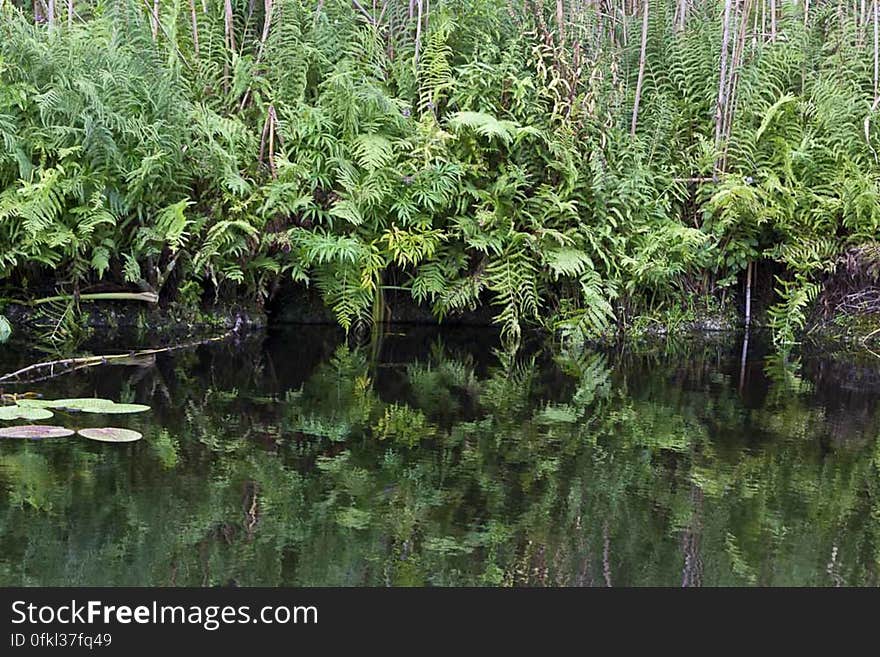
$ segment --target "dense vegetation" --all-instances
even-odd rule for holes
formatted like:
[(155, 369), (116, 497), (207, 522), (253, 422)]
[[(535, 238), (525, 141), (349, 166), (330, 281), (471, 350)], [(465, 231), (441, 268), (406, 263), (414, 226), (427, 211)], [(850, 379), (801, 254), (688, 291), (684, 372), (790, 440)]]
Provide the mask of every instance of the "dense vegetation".
[(544, 3), (540, 0), (263, 0), (188, 0), (68, 0), (68, 4), (0, 0), (0, 273), (8, 298), (130, 289), (157, 293), (163, 303), (245, 297), (264, 302), (284, 280), (316, 286), (344, 328), (382, 320), (384, 292), (404, 289), (440, 317), (490, 303), (509, 343), (516, 343), (525, 326), (541, 324), (579, 340), (684, 311), (697, 302), (741, 311), (745, 289), (760, 278), (772, 293), (769, 317), (779, 344), (794, 341), (820, 296), (830, 312), (853, 291), (839, 286), (840, 271), (865, 289), (880, 273), (878, 121), (877, 3), (773, 0), (618, 0)]

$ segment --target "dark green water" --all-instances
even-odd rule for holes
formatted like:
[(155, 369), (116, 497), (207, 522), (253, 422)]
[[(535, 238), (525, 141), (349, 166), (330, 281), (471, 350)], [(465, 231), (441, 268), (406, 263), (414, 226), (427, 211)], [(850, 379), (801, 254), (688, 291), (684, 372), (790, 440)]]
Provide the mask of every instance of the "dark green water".
[[(558, 356), (536, 349), (513, 360), (493, 352), (496, 335), (449, 330), (386, 336), (380, 350), (349, 350), (330, 329), (287, 331), (165, 355), (136, 366), (106, 366), (25, 387), (50, 397), (100, 396), (152, 405), (152, 412), (120, 419), (58, 414), (52, 422), (76, 427), (102, 421), (143, 431), (144, 441), (115, 445), (75, 438), (38, 441), (0, 440), (0, 585), (789, 585), (877, 585), (880, 581), (880, 359), (858, 365), (816, 355), (784, 363), (753, 343), (743, 369), (737, 337), (714, 345), (661, 345), (650, 350)], [(3, 372), (32, 359), (11, 346), (0, 347)]]

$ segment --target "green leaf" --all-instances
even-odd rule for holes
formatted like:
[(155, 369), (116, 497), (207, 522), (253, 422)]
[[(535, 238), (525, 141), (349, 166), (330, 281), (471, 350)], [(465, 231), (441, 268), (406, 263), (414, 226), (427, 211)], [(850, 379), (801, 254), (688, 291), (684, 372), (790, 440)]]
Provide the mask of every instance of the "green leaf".
[(377, 169), (389, 163), (393, 157), (393, 150), (391, 141), (381, 135), (375, 134), (362, 134), (355, 137), (354, 152), (355, 156), (359, 164), (368, 169)]
[(132, 414), (144, 412), (150, 410), (150, 406), (137, 404), (122, 404), (112, 403), (105, 405), (94, 405), (85, 407), (81, 409), (84, 412), (89, 413), (112, 414)]
[(785, 94), (776, 101), (765, 113), (760, 126), (755, 136), (755, 142), (758, 142), (773, 120), (782, 107), (797, 100), (792, 94)]
[(143, 435), (136, 431), (128, 429), (107, 427), (105, 428), (94, 428), (80, 429), (77, 433), (81, 436), (95, 441), (116, 443), (123, 442), (133, 442), (142, 439)]
[(0, 420), (44, 420), (53, 417), (53, 413), (47, 409), (41, 408), (31, 408), (18, 405), (8, 406), (0, 407)]
[(517, 134), (519, 126), (514, 122), (506, 120), (500, 120), (490, 114), (479, 112), (464, 111), (455, 113), (449, 120), (449, 125), (454, 131), (459, 131), (465, 128), (471, 129), (480, 135), (492, 139), (498, 139), (508, 145)]
[(10, 427), (0, 429), (0, 438), (36, 439), (51, 438), (59, 438), (72, 436), (75, 432), (69, 429), (63, 427), (47, 425), (26, 425), (22, 426)]
[(100, 414), (128, 414), (144, 412), (150, 410), (150, 406), (137, 404), (125, 404), (117, 403), (111, 400), (100, 398), (74, 398), (72, 399), (48, 400), (26, 400), (24, 404), (41, 406), (45, 408), (52, 408)]

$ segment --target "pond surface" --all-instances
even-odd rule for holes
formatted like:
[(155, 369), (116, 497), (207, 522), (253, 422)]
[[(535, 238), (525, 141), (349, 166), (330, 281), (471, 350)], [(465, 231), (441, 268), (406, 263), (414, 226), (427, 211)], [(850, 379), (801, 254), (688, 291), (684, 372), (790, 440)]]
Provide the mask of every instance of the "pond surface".
[[(740, 337), (562, 356), (536, 346), (513, 358), (495, 351), (497, 334), (446, 329), (386, 335), (381, 344), (351, 350), (332, 329), (290, 328), (233, 342), (217, 343), (124, 365), (106, 365), (17, 388), (54, 398), (96, 396), (151, 405), (150, 413), (109, 418), (59, 412), (50, 422), (78, 428), (103, 422), (139, 430), (146, 438), (131, 444), (105, 444), (76, 437), (50, 440), (0, 440), (0, 585), (37, 585), (443, 585), (877, 585), (880, 581), (880, 359), (854, 363), (817, 355), (782, 361), (754, 340), (743, 365)], [(14, 346), (0, 347), (3, 373), (35, 359)]]

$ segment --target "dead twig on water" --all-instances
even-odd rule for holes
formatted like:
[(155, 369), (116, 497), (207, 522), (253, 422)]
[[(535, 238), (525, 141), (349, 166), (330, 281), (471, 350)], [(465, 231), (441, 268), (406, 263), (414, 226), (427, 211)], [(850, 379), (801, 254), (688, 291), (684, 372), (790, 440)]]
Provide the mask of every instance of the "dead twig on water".
[(197, 347), (206, 344), (226, 340), (239, 332), (242, 318), (238, 318), (233, 329), (219, 336), (166, 347), (141, 350), (126, 353), (61, 359), (33, 364), (10, 373), (0, 376), (0, 383), (13, 384), (28, 384), (43, 381), (76, 371), (106, 364), (122, 364), (133, 359)]

